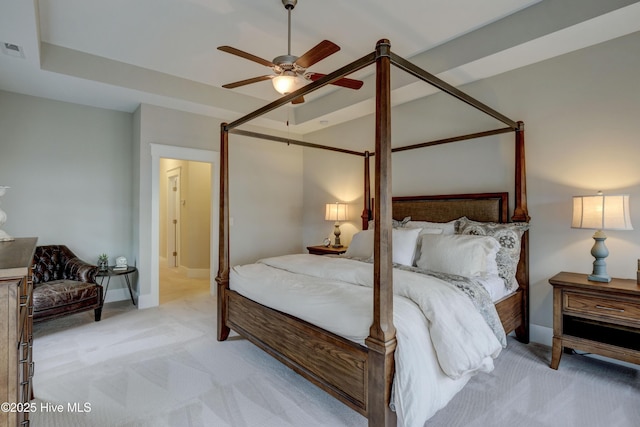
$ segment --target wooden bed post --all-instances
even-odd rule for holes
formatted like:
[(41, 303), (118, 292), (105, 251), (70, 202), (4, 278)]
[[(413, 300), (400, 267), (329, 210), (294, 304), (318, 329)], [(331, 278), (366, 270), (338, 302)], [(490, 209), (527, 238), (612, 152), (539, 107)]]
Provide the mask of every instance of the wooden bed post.
[[(517, 121), (518, 127), (515, 132), (515, 197), (516, 199), (512, 221), (529, 222), (530, 218), (528, 214), (527, 202), (526, 179), (525, 151), (524, 148), (524, 123), (521, 121)], [(517, 270), (517, 279), (522, 289), (521, 324), (515, 330), (517, 339), (524, 343), (529, 343), (530, 338), (529, 319), (529, 264), (528, 260), (529, 254), (529, 233), (527, 230), (522, 237), (521, 242), (521, 255)]]
[(227, 310), (225, 293), (229, 288), (229, 199), (229, 177), (228, 136), (227, 123), (221, 123), (220, 148), (220, 181), (219, 204), (219, 244), (218, 273), (216, 278), (217, 288), (217, 302), (218, 306), (217, 315), (217, 337), (218, 341), (223, 341), (227, 339), (231, 330), (226, 324)]
[(364, 208), (361, 216), (362, 220), (362, 230), (368, 230), (368, 223), (371, 218), (371, 205), (370, 182), (370, 151), (365, 151), (364, 156)]
[(526, 184), (526, 170), (524, 144), (524, 123), (521, 121), (517, 121), (518, 127), (515, 132), (515, 188), (515, 201), (514, 214), (512, 217), (512, 221), (523, 222), (528, 222), (530, 218), (528, 214)]
[(391, 114), (390, 91), (390, 45), (388, 40), (384, 39), (378, 42), (376, 48), (376, 124), (375, 161), (376, 165), (374, 210), (375, 210), (374, 276), (373, 297), (373, 323), (370, 329), (370, 335), (365, 341), (368, 348), (368, 393), (367, 412), (369, 427), (396, 426), (396, 415), (390, 408), (392, 378), (394, 374), (394, 352), (396, 345), (396, 332), (393, 323), (392, 213), (391, 176)]

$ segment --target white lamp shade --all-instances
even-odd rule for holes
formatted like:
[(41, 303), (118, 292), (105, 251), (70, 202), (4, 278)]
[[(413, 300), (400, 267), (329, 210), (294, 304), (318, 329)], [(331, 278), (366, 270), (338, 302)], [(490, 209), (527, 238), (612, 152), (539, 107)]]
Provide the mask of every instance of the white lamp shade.
[(284, 95), (291, 93), (305, 85), (305, 81), (294, 74), (286, 74), (286, 72), (281, 75), (272, 78), (272, 83), (275, 90)]
[(634, 230), (630, 221), (629, 204), (629, 195), (600, 195), (582, 196), (573, 196), (573, 211), (572, 228), (578, 228), (602, 230)]
[(347, 205), (343, 203), (333, 203), (331, 204), (326, 204), (325, 213), (325, 220), (336, 221), (343, 221), (347, 220)]

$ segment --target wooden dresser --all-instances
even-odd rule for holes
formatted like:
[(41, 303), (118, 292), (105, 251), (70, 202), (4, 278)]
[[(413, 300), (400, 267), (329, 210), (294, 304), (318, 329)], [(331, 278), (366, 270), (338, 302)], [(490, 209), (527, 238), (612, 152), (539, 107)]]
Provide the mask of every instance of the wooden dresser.
[(31, 273), (30, 269), (37, 239), (33, 238), (18, 238), (10, 242), (0, 242), (0, 402), (3, 406), (0, 412), (0, 426), (29, 426), (29, 402), (32, 398), (32, 378), (34, 370), (32, 355), (32, 333), (33, 313)]

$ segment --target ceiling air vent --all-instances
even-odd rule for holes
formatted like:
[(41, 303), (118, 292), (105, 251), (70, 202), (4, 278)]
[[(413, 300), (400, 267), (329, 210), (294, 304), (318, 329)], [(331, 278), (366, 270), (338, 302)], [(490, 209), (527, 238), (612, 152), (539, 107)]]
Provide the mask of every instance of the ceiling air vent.
[(4, 54), (16, 57), (24, 58), (24, 54), (22, 49), (19, 45), (11, 43), (3, 42), (1, 47)]

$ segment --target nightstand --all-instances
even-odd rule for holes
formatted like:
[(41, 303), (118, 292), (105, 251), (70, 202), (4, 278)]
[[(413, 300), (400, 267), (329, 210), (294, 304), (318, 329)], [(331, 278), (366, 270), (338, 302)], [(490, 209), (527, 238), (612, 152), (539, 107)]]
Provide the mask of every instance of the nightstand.
[(633, 363), (640, 364), (640, 285), (633, 279), (613, 279), (608, 283), (588, 281), (586, 274), (562, 272), (548, 280), (553, 287), (553, 334), (551, 368), (558, 369), (563, 347), (572, 348)]
[(334, 255), (338, 255), (342, 254), (346, 252), (348, 247), (344, 246), (339, 248), (334, 248), (330, 246), (327, 247), (323, 246), (310, 246), (306, 248), (309, 252), (309, 254), (320, 255), (326, 255), (330, 254)]

